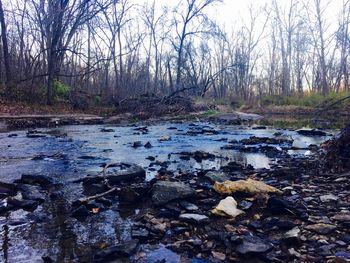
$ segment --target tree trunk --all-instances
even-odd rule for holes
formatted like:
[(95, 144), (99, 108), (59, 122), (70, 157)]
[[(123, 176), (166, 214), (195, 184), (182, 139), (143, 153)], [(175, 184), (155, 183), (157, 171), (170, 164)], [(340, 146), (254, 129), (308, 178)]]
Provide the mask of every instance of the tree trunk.
[(11, 79), (10, 60), (9, 52), (8, 47), (7, 34), (6, 29), (6, 25), (4, 13), (2, 5), (2, 1), (0, 0), (0, 17), (1, 31), (3, 47), (4, 60), (5, 72), (5, 82), (7, 90), (7, 94), (10, 98), (12, 91), (10, 86)]

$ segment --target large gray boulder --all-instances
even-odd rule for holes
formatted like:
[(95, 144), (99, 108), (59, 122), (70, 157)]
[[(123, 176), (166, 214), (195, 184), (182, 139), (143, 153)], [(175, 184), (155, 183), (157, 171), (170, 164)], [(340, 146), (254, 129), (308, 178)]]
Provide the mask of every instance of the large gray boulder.
[(155, 183), (152, 190), (152, 200), (155, 205), (162, 205), (174, 200), (181, 199), (189, 198), (190, 197), (195, 196), (196, 193), (192, 188), (185, 184), (180, 182), (179, 182), (158, 181), (160, 182)]

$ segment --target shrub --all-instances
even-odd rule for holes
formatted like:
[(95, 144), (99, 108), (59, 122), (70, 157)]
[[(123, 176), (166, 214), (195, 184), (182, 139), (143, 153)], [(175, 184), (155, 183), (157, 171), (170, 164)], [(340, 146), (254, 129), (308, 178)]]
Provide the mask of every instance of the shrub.
[(71, 91), (71, 87), (63, 83), (58, 80), (55, 80), (54, 83), (53, 88), (56, 100), (68, 100)]

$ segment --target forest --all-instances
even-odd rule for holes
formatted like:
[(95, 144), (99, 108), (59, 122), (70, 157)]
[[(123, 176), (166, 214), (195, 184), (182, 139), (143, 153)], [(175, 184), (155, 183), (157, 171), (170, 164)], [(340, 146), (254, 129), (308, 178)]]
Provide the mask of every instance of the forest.
[(260, 5), (247, 4), (245, 20), (237, 18), (235, 23), (221, 23), (211, 10), (225, 3), (220, 0), (192, 0), (176, 1), (170, 4), (162, 1), (106, 0), (52, 1), (36, 0), (16, 1), (2, 0), (0, 8), (1, 28), (1, 54), (0, 77), (2, 84), (1, 97), (51, 104), (58, 100), (67, 100), (82, 107), (90, 99), (93, 103), (112, 105), (117, 104), (124, 99), (144, 95), (165, 96), (175, 92), (197, 97), (224, 98), (229, 97), (245, 101), (270, 95), (281, 95), (285, 96), (315, 93), (324, 95), (349, 91), (349, 27), (350, 1), (337, 0), (339, 10), (333, 10), (331, 17), (327, 12), (331, 1), (321, 0), (303, 1), (299, 0), (283, 1), (272, 0)]

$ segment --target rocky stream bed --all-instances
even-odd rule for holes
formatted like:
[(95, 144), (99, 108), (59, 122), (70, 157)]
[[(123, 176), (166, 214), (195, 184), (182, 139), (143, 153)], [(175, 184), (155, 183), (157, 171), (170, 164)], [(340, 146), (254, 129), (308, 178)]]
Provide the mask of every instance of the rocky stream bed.
[(180, 121), (126, 126), (86, 125), (15, 131), (0, 133), (0, 262), (169, 262), (194, 262), (350, 262), (350, 216), (349, 173), (335, 173), (325, 168), (318, 154), (321, 150), (320, 144), (332, 137), (331, 131), (278, 129), (261, 126), (248, 126)]

